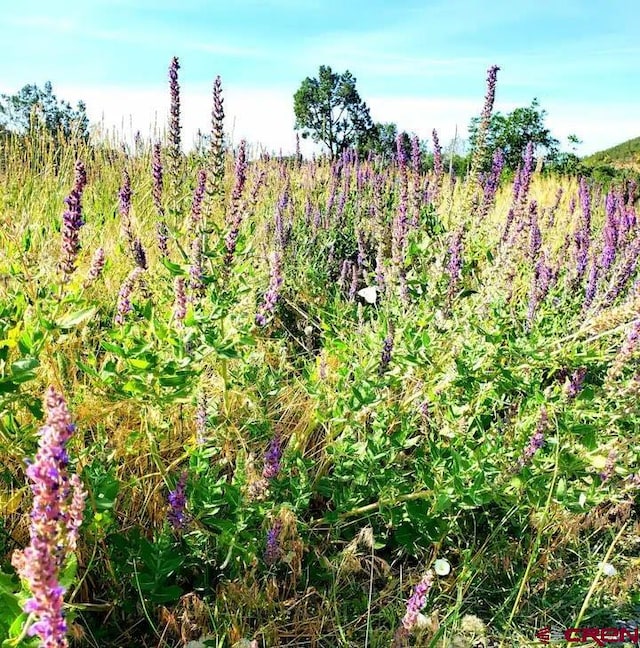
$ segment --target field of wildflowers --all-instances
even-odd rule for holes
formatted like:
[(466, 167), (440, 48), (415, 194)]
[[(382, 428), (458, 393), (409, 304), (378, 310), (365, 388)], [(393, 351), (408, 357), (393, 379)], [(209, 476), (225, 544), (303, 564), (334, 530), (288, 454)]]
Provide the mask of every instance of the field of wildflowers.
[[(490, 172), (481, 174), (478, 155), (466, 177), (450, 177), (434, 131), (434, 165), (426, 169), (416, 139), (409, 159), (400, 146), (393, 162), (346, 153), (336, 160), (256, 156), (243, 141), (233, 150), (225, 149), (222, 81), (214, 80), (210, 150), (182, 153), (178, 59), (169, 69), (171, 109), (167, 138), (120, 147), (67, 144), (62, 148), (28, 137), (8, 141), (0, 152), (0, 637), (1, 646), (239, 647), (530, 646), (541, 627), (613, 627), (640, 617), (639, 431), (640, 237), (635, 184), (605, 187), (542, 174), (530, 145), (514, 179), (504, 178), (502, 154), (496, 150)], [(491, 67), (479, 135), (491, 116), (498, 68)]]

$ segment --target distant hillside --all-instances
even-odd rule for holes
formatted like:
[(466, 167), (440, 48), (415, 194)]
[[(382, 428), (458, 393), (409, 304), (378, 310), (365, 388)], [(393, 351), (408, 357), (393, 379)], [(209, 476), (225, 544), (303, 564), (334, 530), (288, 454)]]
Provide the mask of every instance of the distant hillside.
[(583, 158), (582, 162), (589, 166), (594, 166), (607, 165), (616, 168), (621, 168), (634, 169), (640, 171), (640, 137), (636, 137), (608, 149), (604, 150)]

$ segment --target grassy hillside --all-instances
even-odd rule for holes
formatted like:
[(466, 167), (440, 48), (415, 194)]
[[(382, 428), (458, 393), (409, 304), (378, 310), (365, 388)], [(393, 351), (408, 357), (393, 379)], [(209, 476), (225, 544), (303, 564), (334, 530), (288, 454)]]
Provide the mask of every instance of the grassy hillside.
[(608, 149), (593, 154), (585, 158), (583, 162), (590, 166), (603, 165), (609, 165), (618, 168), (632, 168), (640, 171), (640, 137), (636, 137)]

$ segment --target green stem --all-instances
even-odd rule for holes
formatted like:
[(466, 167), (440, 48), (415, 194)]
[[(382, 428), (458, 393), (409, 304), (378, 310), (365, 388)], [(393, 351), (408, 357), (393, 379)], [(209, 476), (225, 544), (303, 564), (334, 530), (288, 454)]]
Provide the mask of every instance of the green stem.
[[(594, 593), (602, 574), (602, 569), (599, 568), (582, 605), (577, 618), (573, 626), (573, 627), (578, 628), (588, 607), (589, 602)], [(615, 546), (621, 537), (628, 524), (627, 520), (623, 525), (618, 533), (610, 545), (603, 560), (604, 564), (608, 562)]]
[[(551, 484), (542, 518), (539, 525), (537, 534), (534, 542), (526, 569), (521, 581), (510, 615), (507, 622), (507, 627), (511, 626), (514, 617), (519, 607), (523, 595), (540, 546), (542, 537), (549, 513), (559, 469), (559, 457), (560, 441), (558, 435), (557, 439), (554, 471)], [(502, 648), (503, 643), (502, 641), (499, 648)]]

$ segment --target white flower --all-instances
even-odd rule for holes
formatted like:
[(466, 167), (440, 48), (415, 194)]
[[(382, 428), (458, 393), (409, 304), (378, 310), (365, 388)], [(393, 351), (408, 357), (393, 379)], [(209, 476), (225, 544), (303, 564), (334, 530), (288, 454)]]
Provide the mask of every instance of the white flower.
[(451, 566), (449, 562), (445, 559), (440, 558), (436, 560), (434, 564), (434, 569), (435, 573), (439, 576), (447, 576), (451, 571)]
[(606, 576), (614, 576), (617, 572), (616, 568), (611, 564), (610, 563), (600, 562), (598, 566), (601, 570)]

